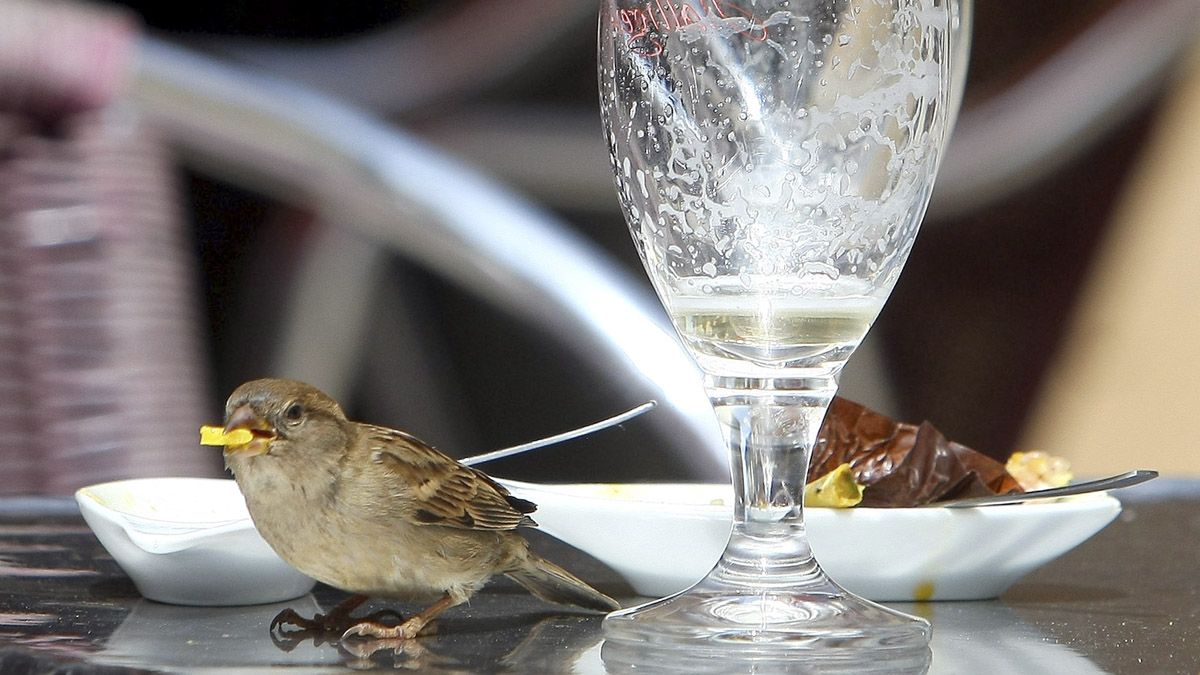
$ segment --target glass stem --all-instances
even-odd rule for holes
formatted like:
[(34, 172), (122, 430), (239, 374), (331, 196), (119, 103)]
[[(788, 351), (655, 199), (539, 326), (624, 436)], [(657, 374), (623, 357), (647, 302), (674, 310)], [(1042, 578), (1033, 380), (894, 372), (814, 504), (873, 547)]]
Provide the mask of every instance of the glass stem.
[(833, 589), (815, 561), (805, 533), (803, 499), (808, 466), (823, 418), (838, 386), (835, 374), (820, 377), (755, 379), (708, 377), (709, 394), (731, 455), (732, 478), (735, 497), (732, 535), (724, 555), (709, 581), (761, 592), (765, 589), (827, 591)]

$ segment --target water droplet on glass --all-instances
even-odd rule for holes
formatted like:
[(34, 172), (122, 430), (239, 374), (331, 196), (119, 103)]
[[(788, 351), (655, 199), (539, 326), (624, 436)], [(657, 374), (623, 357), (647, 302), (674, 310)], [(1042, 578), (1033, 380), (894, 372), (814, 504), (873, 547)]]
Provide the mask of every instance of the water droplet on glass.
[[(709, 261), (704, 264), (701, 269), (704, 274), (710, 277), (715, 277), (717, 273), (717, 268), (713, 262)], [(711, 289), (711, 286), (707, 285), (706, 284), (706, 288)], [(710, 292), (709, 290), (704, 292)]]
[(841, 34), (838, 39), (838, 46), (845, 46), (851, 43), (851, 36), (845, 34)]

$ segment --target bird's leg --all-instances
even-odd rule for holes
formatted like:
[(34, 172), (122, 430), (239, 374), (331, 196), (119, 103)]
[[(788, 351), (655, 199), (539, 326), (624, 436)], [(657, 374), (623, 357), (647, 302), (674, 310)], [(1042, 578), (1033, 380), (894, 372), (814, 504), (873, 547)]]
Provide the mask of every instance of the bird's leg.
[[(275, 616), (271, 623), (270, 628), (273, 635), (278, 631), (283, 636), (298, 634), (304, 635), (315, 634), (320, 635), (345, 631), (346, 627), (353, 623), (350, 617), (350, 613), (361, 605), (368, 599), (368, 595), (353, 595), (336, 606), (325, 614), (316, 614), (310, 619), (305, 619), (290, 608), (284, 610)], [(288, 631), (283, 628), (290, 625), (296, 627), (298, 631)]]
[(369, 620), (362, 620), (352, 626), (341, 635), (343, 640), (356, 636), (363, 636), (378, 639), (410, 639), (420, 635), (433, 620), (444, 611), (460, 603), (447, 592), (437, 602), (398, 625), (392, 626)]

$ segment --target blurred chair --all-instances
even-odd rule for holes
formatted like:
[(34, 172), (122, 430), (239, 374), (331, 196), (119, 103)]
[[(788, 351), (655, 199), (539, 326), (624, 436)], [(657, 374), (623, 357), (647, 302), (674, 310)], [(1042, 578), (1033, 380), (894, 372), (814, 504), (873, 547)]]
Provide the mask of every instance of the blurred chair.
[[(405, 333), (420, 324), (423, 307), (407, 310), (406, 291), (385, 279), (388, 258), (397, 252), (491, 305), (543, 331), (597, 371), (628, 403), (659, 397), (665, 408), (653, 414), (654, 442), (650, 453), (671, 458), (680, 476), (722, 479), (724, 463), (694, 371), (675, 343), (644, 280), (630, 276), (572, 233), (568, 225), (423, 142), (346, 105), (348, 101), (384, 114), (437, 110), (419, 122), (421, 134), (553, 206), (613, 215), (615, 200), (593, 104), (581, 109), (546, 106), (444, 105), (555, 61), (565, 39), (587, 28), (595, 8), (586, 0), (470, 0), (433, 20), (319, 48), (262, 41), (187, 38), (229, 60), (204, 58), (159, 41), (136, 39), (129, 19), (72, 22), (69, 17), (98, 16), (81, 5), (25, 0), (0, 0), (0, 107), (35, 109), (40, 119), (103, 110), (91, 116), (139, 138), (164, 137), (184, 165), (301, 207), (311, 228), (291, 242), (299, 253), (275, 261), (291, 268), (278, 345), (260, 372), (307, 378), (344, 398), (363, 359), (373, 318), (396, 309), (388, 337), (411, 368), (368, 372), (376, 378), (401, 377), (383, 392), (404, 388), (427, 409), (455, 411), (457, 392), (441, 385), (430, 338)], [(1195, 0), (1126, 0), (1014, 85), (965, 110), (946, 159), (931, 218), (985, 207), (1038, 177), (1127, 116), (1145, 92), (1158, 90), (1197, 31)], [(0, 386), (6, 394), (0, 412), (0, 456), (15, 475), (41, 476), (46, 465), (69, 484), (131, 474), (127, 464), (114, 463), (103, 471), (30, 454), (32, 389), (23, 379), (32, 361), (13, 347), (0, 354)], [(214, 455), (193, 455), (195, 419), (216, 411), (198, 404), (203, 411), (173, 414), (181, 430), (155, 451), (171, 461), (136, 461), (136, 473), (216, 471)], [(871, 346), (853, 360), (845, 392), (889, 411), (888, 369)], [(17, 294), (23, 276), (0, 268), (0, 348), (25, 344)], [(0, 115), (0, 149), (29, 135), (27, 116)], [(455, 437), (461, 425), (451, 415), (431, 413), (432, 440)], [(211, 398), (202, 372), (171, 376), (172, 384), (195, 382), (194, 396)], [(262, 340), (253, 307), (228, 319), (246, 323), (246, 341)], [(191, 262), (184, 256), (168, 266), (177, 289), (186, 286)], [(194, 345), (174, 354), (181, 363), (204, 364)], [(175, 325), (183, 346), (196, 322), (182, 317)], [(618, 462), (638, 454), (627, 447), (613, 457)], [(175, 203), (166, 182), (159, 203)], [(105, 48), (87, 50), (89, 32)], [(125, 98), (115, 97), (125, 79), (131, 81)], [(137, 66), (123, 60), (137, 46)], [(437, 47), (456, 44), (452, 59)]]
[[(1187, 190), (1191, 176), (1187, 140), (1196, 137), (1185, 120), (1159, 130), (1161, 140), (1146, 151), (1113, 226), (1115, 231), (1094, 260), (1070, 333), (1058, 339), (1059, 316), (1022, 315), (1021, 320), (1044, 323), (1042, 344), (1057, 343), (1057, 355), (1045, 372), (1021, 374), (1013, 392), (1041, 387), (1031, 400), (1002, 400), (1003, 410), (982, 410), (978, 415), (1010, 419), (989, 428), (1016, 427), (1029, 418), (1021, 447), (1033, 445), (1071, 456), (1083, 472), (1101, 472), (1131, 463), (1123, 439), (1132, 437), (1145, 419), (1164, 430), (1184, 412), (1167, 400), (1186, 402), (1200, 363), (1187, 336), (1189, 306), (1132, 299), (1178, 292), (1193, 296), (1200, 287), (1175, 266), (1144, 263), (1155, 269), (1176, 269), (1170, 283), (1119, 262), (1134, 251), (1192, 251)], [(1089, 16), (1072, 16), (1066, 40), (1041, 43), (1027, 62), (1012, 64), (1002, 84), (968, 101), (948, 150), (926, 224), (928, 238), (965, 221), (964, 216), (996, 209), (1108, 140), (1164, 93), (1186, 85), (1188, 53), (1200, 38), (1200, 4), (1193, 0), (1114, 0), (1071, 5), (1088, 9)], [(428, 33), (400, 26), (367, 37), (343, 40), (319, 50), (268, 40), (210, 39), (203, 44), (233, 58), (363, 103), (384, 114), (403, 115), (440, 101), (465, 99), (523, 68), (532, 73), (563, 50), (562, 42), (593, 20), (594, 4), (584, 0), (524, 0), (510, 10), (488, 0), (456, 2), (457, 10), (428, 25)], [(568, 210), (600, 212), (615, 223), (611, 179), (593, 105), (489, 103), (485, 100), (454, 106), (420, 122), (419, 130), (433, 142), (480, 164), (551, 205)], [(849, 365), (841, 391), (896, 415), (899, 411), (890, 374), (896, 369), (882, 357), (876, 331)], [(427, 78), (417, 69), (389, 69), (399, 54), (415, 57), (431, 44), (430, 36), (474, 44), (467, 36), (486, 36), (488, 48), (468, 48), (454, 60), (434, 61), (441, 77)], [(1159, 365), (1134, 397), (1107, 379), (1127, 374), (1112, 365), (1151, 343)], [(1200, 460), (1171, 431), (1155, 431), (1168, 447), (1157, 461), (1164, 468), (1200, 472)], [(1021, 430), (1005, 428), (993, 453), (1002, 455)], [(964, 388), (988, 386), (971, 381), (965, 368), (953, 382)], [(1156, 327), (1167, 340), (1133, 330), (1134, 326)], [(937, 420), (937, 411), (919, 407), (919, 413), (952, 426), (959, 420)], [(1119, 433), (1110, 433), (1113, 418), (1129, 419)], [(993, 0), (994, 12), (1009, 12), (1007, 3)], [(1175, 211), (1149, 208), (1152, 203), (1174, 204)], [(341, 77), (359, 71), (376, 73), (370, 78)], [(1126, 326), (1125, 336), (1117, 340), (1114, 325)], [(974, 368), (1006, 368), (993, 361)], [(1027, 34), (1050, 38), (1029, 25)], [(530, 16), (548, 17), (544, 23), (525, 20)], [(1138, 321), (1103, 319), (1129, 315)], [(1026, 361), (1041, 364), (1041, 353)]]
[[(284, 316), (283, 348), (266, 370), (275, 375), (308, 378), (337, 396), (346, 395), (364, 320), (373, 314), (364, 291), (383, 250), (396, 251), (492, 304), (541, 327), (608, 377), (630, 404), (653, 398), (661, 405), (648, 421), (663, 441), (653, 451), (677, 458), (691, 476), (723, 479), (725, 459), (694, 367), (681, 349), (649, 293), (558, 220), (459, 163), (391, 127), (319, 94), (143, 38), (133, 68), (117, 58), (111, 75), (129, 74), (127, 94), (118, 100), (119, 85), (87, 104), (126, 133), (131, 147), (143, 128), (166, 139), (184, 162), (319, 214), (327, 224), (316, 243), (303, 248)], [(27, 433), (67, 456), (87, 450), (82, 441), (104, 439), (86, 464), (60, 461), (46, 449), (34, 452), (16, 436), (6, 458), (37, 457), (32, 470), (47, 478), (32, 484), (15, 479), (6, 491), (58, 491), (109, 478), (170, 473), (214, 473), (216, 462), (195, 446), (195, 426), (206, 420), (201, 406), (170, 408), (172, 394), (205, 389), (204, 359), (193, 343), (172, 350), (165, 342), (129, 343), (123, 316), (104, 306), (102, 320), (113, 322), (112, 340), (96, 347), (115, 362), (118, 352), (133, 360), (78, 376), (100, 386), (101, 395), (76, 408), (54, 408), (49, 417), (12, 415), (36, 422)], [(0, 0), (7, 29), (24, 41), (1, 41), (20, 63), (0, 65), (5, 82), (37, 83), (41, 73), (21, 65), (58, 57), (85, 64), (99, 61), (83, 39), (58, 53), (40, 51), (22, 61), (20, 48), (38, 50), (40, 40), (64, 25), (58, 17), (48, 26), (45, 12), (101, 18), (78, 29), (85, 38), (95, 29), (110, 35), (115, 20), (130, 36), (120, 47), (134, 47), (130, 21), (68, 4)], [(156, 256), (141, 249), (131, 260), (103, 259), (102, 277), (127, 281), (126, 287), (104, 289), (122, 303), (139, 306), (155, 324), (189, 336), (195, 328), (195, 295), (137, 305), (144, 293), (187, 286), (129, 274), (126, 263), (154, 264), (177, 279), (192, 278), (176, 237), (170, 255)], [(47, 340), (25, 336), (19, 357), (4, 360), (6, 383), (34, 400), (36, 388), (7, 371), (22, 370), (36, 379), (48, 364), (30, 356), (34, 348), (58, 349), (69, 336), (60, 333)], [(128, 201), (129, 209), (159, 210), (149, 227), (162, 229), (172, 200)], [(112, 409), (111, 400), (133, 385), (152, 393), (151, 398), (135, 398), (133, 409)], [(135, 449), (133, 434), (149, 427), (161, 432), (149, 455)], [(21, 332), (30, 327), (22, 314), (25, 300), (18, 296), (2, 306)], [(73, 436), (46, 435), (56, 422), (71, 425)], [(151, 376), (168, 364), (187, 366), (162, 379)], [(74, 197), (93, 210), (95, 192), (81, 191)], [(92, 173), (111, 176), (121, 168), (109, 162)], [(149, 166), (168, 184), (170, 172), (162, 164)], [(103, 418), (116, 434), (99, 433), (93, 425)], [(144, 172), (148, 165), (126, 157), (130, 171)], [(123, 205), (134, 193), (115, 191), (111, 197)], [(17, 274), (0, 279), (0, 290), (10, 289)], [(9, 207), (5, 211), (16, 215), (41, 209)], [(92, 71), (81, 68), (80, 82), (88, 82)], [(247, 340), (256, 327), (246, 323)]]

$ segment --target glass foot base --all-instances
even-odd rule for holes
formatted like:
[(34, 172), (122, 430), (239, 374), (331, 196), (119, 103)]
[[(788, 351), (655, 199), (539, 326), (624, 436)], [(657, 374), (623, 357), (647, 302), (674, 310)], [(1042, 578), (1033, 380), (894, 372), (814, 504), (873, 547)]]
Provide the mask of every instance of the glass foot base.
[[(820, 573), (821, 578), (801, 589), (793, 587), (739, 587), (710, 578), (679, 594), (609, 615), (604, 622), (606, 660), (628, 658), (650, 663), (679, 665), (711, 658), (745, 658), (761, 667), (778, 658), (782, 664), (798, 658), (812, 667), (817, 661), (833, 672), (871, 672), (875, 664), (887, 663), (887, 672), (924, 672), (931, 658), (928, 646), (931, 635), (930, 623), (850, 594)], [(677, 672), (660, 666), (664, 672)]]

